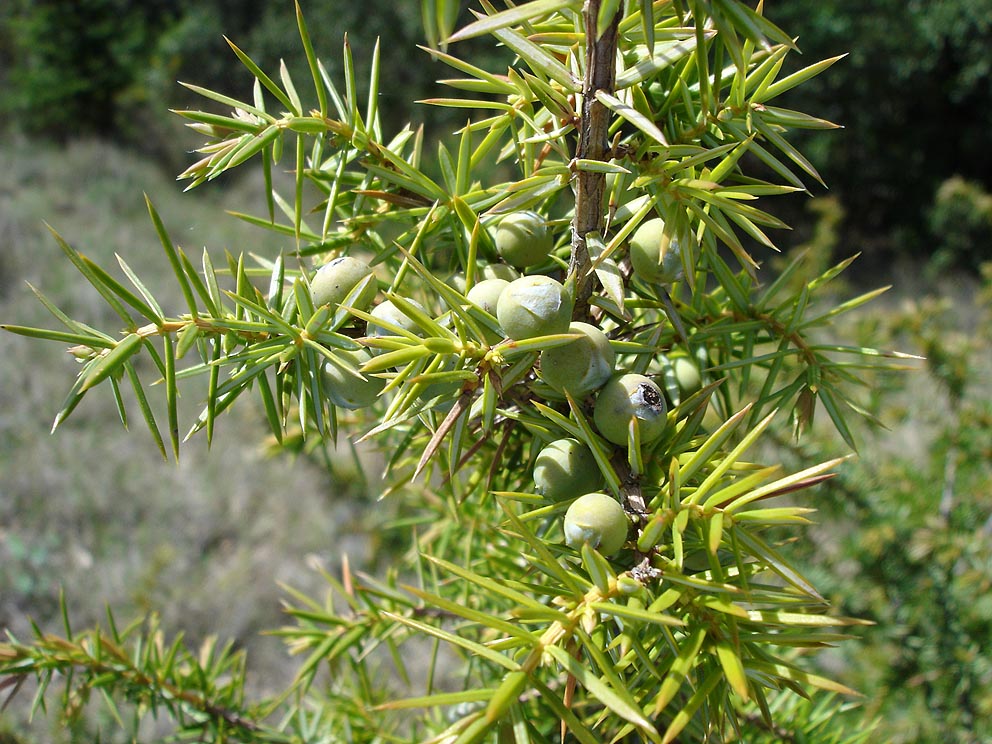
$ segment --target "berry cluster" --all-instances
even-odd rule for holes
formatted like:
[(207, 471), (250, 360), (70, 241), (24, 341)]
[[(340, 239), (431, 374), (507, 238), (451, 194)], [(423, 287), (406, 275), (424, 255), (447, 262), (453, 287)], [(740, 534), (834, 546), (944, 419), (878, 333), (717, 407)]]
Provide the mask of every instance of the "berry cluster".
[[(501, 218), (490, 236), (496, 253), (501, 260), (481, 265), (470, 288), (462, 274), (449, 281), (464, 300), (464, 306), (478, 309), (490, 322), (481, 326), (478, 353), (498, 351), (529, 340), (539, 350), (528, 395), (559, 401), (566, 398), (590, 407), (592, 422), (607, 451), (622, 453), (635, 443), (649, 445), (665, 435), (674, 406), (701, 389), (704, 381), (698, 365), (684, 352), (673, 353), (642, 374), (618, 365), (618, 356), (606, 332), (586, 320), (574, 320), (573, 284), (548, 276), (558, 270), (551, 257), (555, 239), (546, 219), (534, 211), (519, 211)], [(399, 372), (401, 364), (384, 373), (382, 363), (369, 365), (382, 351), (377, 345), (417, 340), (423, 344), (430, 332), (416, 315), (451, 324), (444, 318), (433, 318), (425, 306), (413, 299), (386, 299), (371, 308), (379, 292), (374, 270), (358, 258), (343, 255), (322, 266), (309, 282), (315, 306), (335, 312), (342, 306), (366, 319), (365, 349), (337, 354), (338, 359), (325, 365), (326, 394), (334, 405), (353, 410), (370, 406), (381, 396), (391, 374)], [(534, 459), (533, 490), (551, 503), (569, 502), (562, 526), (566, 543), (576, 548), (587, 542), (609, 557), (625, 544), (631, 520), (617, 499), (602, 492), (605, 480), (591, 448), (574, 438), (564, 437), (544, 446)], [(635, 276), (646, 285), (668, 285), (682, 277), (682, 260), (678, 240), (658, 217), (644, 221), (629, 239), (629, 260)], [(462, 389), (458, 383), (430, 386), (418, 396), (442, 411), (449, 411)], [(446, 372), (455, 369), (454, 355), (443, 365)], [(519, 274), (529, 268), (536, 273)]]

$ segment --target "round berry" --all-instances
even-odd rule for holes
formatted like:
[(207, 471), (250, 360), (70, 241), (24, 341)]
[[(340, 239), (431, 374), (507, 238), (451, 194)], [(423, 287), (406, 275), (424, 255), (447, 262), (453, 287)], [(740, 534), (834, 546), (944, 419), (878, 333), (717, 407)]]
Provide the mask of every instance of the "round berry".
[(533, 475), (537, 493), (552, 501), (563, 501), (602, 483), (602, 475), (591, 450), (576, 439), (564, 438), (555, 441), (544, 447), (537, 456)]
[(615, 354), (606, 335), (596, 327), (582, 322), (571, 322), (567, 332), (583, 334), (580, 338), (564, 345), (547, 349), (541, 352), (541, 376), (552, 387), (560, 392), (568, 392), (575, 397), (582, 397), (602, 387), (614, 372)]
[(603, 493), (596, 492), (583, 495), (574, 501), (567, 510), (564, 519), (564, 531), (566, 543), (577, 550), (585, 543), (597, 548), (601, 554), (607, 557), (617, 553), (626, 541), (629, 525), (629, 521), (621, 505), (613, 498)]
[[(473, 286), (466, 295), (469, 300), (488, 313), (495, 317), (499, 297), (509, 284), (507, 280), (496, 278), (482, 280)], [(487, 326), (483, 326), (482, 330), (485, 341), (490, 344), (496, 344), (503, 340), (503, 335)]]
[(643, 222), (634, 232), (629, 242), (630, 258), (635, 274), (647, 282), (662, 284), (670, 284), (680, 279), (683, 274), (680, 242), (666, 228), (665, 223), (658, 217)]
[(671, 369), (675, 379), (682, 401), (702, 389), (703, 381), (701, 372), (697, 364), (689, 356), (682, 354), (670, 356)]
[(495, 317), (498, 300), (503, 291), (509, 286), (510, 282), (499, 278), (483, 279), (473, 286), (469, 291), (466, 296), (469, 300), (491, 315)]
[(365, 311), (372, 303), (377, 293), (377, 285), (371, 268), (367, 263), (350, 256), (341, 256), (320, 267), (311, 282), (312, 297), (315, 307), (329, 305), (334, 309), (344, 301), (354, 288), (371, 277), (357, 297), (353, 299), (352, 306)]
[(500, 295), (497, 305), (497, 318), (507, 337), (518, 340), (548, 335), (566, 333), (569, 327), (572, 310), (572, 299), (561, 284), (552, 278), (541, 275), (533, 275), (519, 278), (510, 283)]
[[(373, 308), (370, 314), (375, 318), (418, 335), (422, 335), (422, 331), (416, 323), (391, 301), (386, 300)], [(393, 336), (394, 332), (371, 320), (367, 325), (366, 335), (370, 337)], [(409, 303), (421, 311), (427, 313), (422, 304), (412, 299), (406, 299)]]
[(372, 357), (366, 348), (355, 352), (347, 351), (335, 351), (336, 354), (348, 368), (329, 362), (324, 365), (324, 388), (333, 405), (353, 410), (367, 407), (374, 404), (386, 383), (383, 379), (365, 375), (357, 370)]
[(543, 216), (531, 211), (520, 211), (506, 216), (498, 224), (494, 240), (497, 251), (506, 262), (515, 267), (525, 267), (543, 263), (548, 257), (554, 241)]
[(617, 374), (609, 380), (599, 393), (594, 408), (594, 421), (601, 435), (613, 444), (624, 446), (628, 443), (628, 429), (631, 418), (637, 418), (641, 443), (649, 443), (659, 438), (664, 431), (667, 421), (667, 407), (661, 390), (653, 381), (641, 374)]
[(518, 271), (506, 264), (498, 263), (484, 265), (481, 270), (481, 279), (501, 279), (510, 282), (521, 277)]

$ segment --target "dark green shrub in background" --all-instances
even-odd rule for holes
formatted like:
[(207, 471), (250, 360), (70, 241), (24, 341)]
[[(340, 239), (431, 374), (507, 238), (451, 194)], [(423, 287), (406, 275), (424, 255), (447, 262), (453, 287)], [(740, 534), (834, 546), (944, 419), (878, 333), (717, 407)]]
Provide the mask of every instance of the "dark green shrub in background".
[[(928, 231), (927, 217), (941, 183), (957, 174), (989, 191), (987, 133), (992, 130), (992, 69), (987, 51), (992, 45), (992, 0), (899, 3), (892, 0), (861, 5), (835, 0), (794, 0), (769, 4), (769, 18), (787, 28), (802, 23), (801, 47), (810, 60), (852, 52), (832, 77), (815, 80), (795, 94), (793, 106), (844, 124), (851, 134), (844, 138), (802, 137), (797, 140), (847, 213), (841, 232), (845, 244), (871, 248), (864, 260), (884, 265), (896, 257), (929, 257), (941, 236)], [(180, 109), (191, 105), (191, 98), (175, 86), (176, 79), (188, 81), (235, 96), (246, 96), (234, 59), (225, 54), (221, 33), (233, 39), (265, 69), (275, 69), (284, 57), (295, 78), (306, 73), (305, 59), (289, 40), (295, 23), (291, 3), (244, 0), (156, 0), (10, 0), (0, 10), (0, 59), (7, 69), (0, 111), (22, 130), (64, 138), (86, 133), (123, 133), (131, 143), (176, 168), (176, 129), (155, 115), (165, 105)], [(336, 44), (345, 30), (359, 48), (370, 46), (379, 35), (392, 41), (383, 50), (383, 61), (397, 87), (383, 91), (387, 122), (397, 127), (422, 115), (408, 102), (426, 96), (440, 66), (410, 59), (409, 51), (421, 38), (421, 8), (414, 2), (311, 0), (304, 5), (318, 47)], [(980, 248), (939, 255), (973, 271), (992, 253)], [(797, 199), (783, 208), (787, 223), (801, 223), (805, 200)], [(458, 124), (456, 112), (438, 112), (431, 120)], [(329, 73), (340, 73), (339, 60), (327, 59)], [(446, 14), (458, 13), (458, 3), (446, 3)], [(364, 59), (355, 60), (365, 78)]]
[(932, 255), (933, 269), (940, 271), (949, 266), (978, 266), (982, 261), (989, 260), (992, 249), (992, 195), (978, 183), (955, 176), (941, 183), (928, 216), (934, 251)]
[[(185, 108), (197, 98), (175, 84), (187, 81), (234, 96), (247, 96), (237, 60), (229, 54), (222, 37), (234, 38), (263, 68), (274, 69), (284, 59), (294, 77), (307, 75), (306, 59), (294, 40), (296, 21), (292, 3), (247, 0), (9, 0), (0, 10), (0, 112), (8, 126), (28, 134), (60, 140), (93, 135), (125, 142), (173, 167), (181, 162), (174, 143), (181, 130), (159, 116), (163, 107)], [(385, 121), (394, 129), (420, 114), (411, 102), (426, 95), (440, 67), (423, 60), (410, 64), (409, 53), (423, 37), (422, 12), (417, 2), (343, 2), (339, 0), (310, 1), (305, 7), (317, 45), (337, 47), (345, 31), (357, 48), (370, 48), (380, 36), (391, 40), (382, 53), (395, 87), (383, 92)], [(326, 59), (328, 74), (340, 76), (341, 60), (336, 57)], [(355, 62), (360, 77), (368, 78), (368, 60), (358, 57)]]
[[(805, 0), (769, 3), (767, 12), (774, 21), (790, 27), (803, 24), (799, 45), (814, 59), (850, 52), (835, 74), (821, 78), (796, 93), (795, 105), (804, 110), (812, 106), (826, 118), (843, 123), (850, 136), (828, 138), (802, 137), (800, 141), (847, 214), (841, 229), (842, 243), (866, 250), (866, 259), (882, 268), (898, 257), (929, 257), (942, 238), (928, 229), (927, 217), (942, 182), (957, 174), (988, 189), (992, 186), (987, 161), (988, 134), (992, 125), (992, 0), (947, 0), (943, 2), (900, 2), (893, 0), (857, 4), (836, 0)], [(992, 259), (992, 250), (985, 244), (953, 255), (957, 265), (977, 272), (980, 261)]]
[(152, 58), (160, 33), (178, 19), (180, 8), (168, 0), (153, 0), (137, 3), (130, 0), (8, 0), (0, 11), (7, 68), (1, 79), (4, 85), (0, 95), (0, 115), (9, 118), (25, 132), (62, 139), (83, 134), (113, 135), (120, 124), (121, 100), (133, 86)]

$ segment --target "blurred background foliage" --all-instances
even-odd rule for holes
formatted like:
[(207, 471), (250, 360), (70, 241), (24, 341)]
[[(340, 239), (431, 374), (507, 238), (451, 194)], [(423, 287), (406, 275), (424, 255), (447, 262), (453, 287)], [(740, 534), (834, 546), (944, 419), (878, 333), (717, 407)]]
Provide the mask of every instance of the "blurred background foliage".
[[(865, 5), (832, 0), (793, 0), (764, 3), (768, 16), (782, 27), (801, 29), (799, 44), (804, 54), (793, 66), (848, 52), (848, 59), (792, 94), (791, 105), (846, 126), (846, 134), (820, 137), (813, 131), (796, 143), (810, 158), (844, 209), (839, 242), (865, 250), (865, 261), (879, 267), (906, 257), (927, 259), (935, 272), (952, 265), (975, 271), (992, 253), (987, 236), (992, 225), (987, 143), (992, 124), (992, 0), (881, 0)], [(274, 69), (283, 58), (296, 78), (305, 78), (305, 60), (296, 42), (293, 3), (250, 0), (9, 0), (0, 6), (0, 116), (12, 127), (28, 134), (63, 140), (81, 135), (108, 136), (154, 156), (175, 172), (184, 164), (174, 142), (185, 140), (177, 120), (162, 121), (163, 107), (184, 108), (194, 97), (174, 81), (183, 80), (237, 96), (247, 95), (247, 80), (221, 38), (226, 34), (266, 69)], [(428, 96), (441, 69), (414, 49), (424, 38), (418, 2), (306, 0), (302, 4), (318, 49), (337, 50), (346, 30), (355, 49), (366, 49), (383, 36), (383, 69), (390, 73), (382, 109), (388, 113), (387, 129), (424, 118), (424, 108), (411, 102)], [(801, 227), (809, 200), (801, 194), (785, 206), (787, 222)], [(447, 112), (431, 110), (431, 126), (447, 130), (462, 121), (444, 121)], [(341, 55), (323, 54), (333, 79)], [(799, 229), (792, 243), (807, 238)], [(468, 54), (480, 61), (478, 48)]]
[[(937, 258), (941, 267), (951, 264), (976, 268), (980, 260), (992, 257), (988, 240), (966, 246), (940, 229), (947, 221), (938, 215), (947, 208), (936, 199), (943, 183), (954, 177), (964, 178), (979, 195), (992, 187), (986, 152), (992, 116), (992, 0), (879, 0), (861, 5), (835, 0), (791, 0), (766, 3), (767, 14), (784, 28), (798, 28), (800, 48), (809, 61), (845, 53), (850, 55), (827, 75), (795, 92), (793, 102), (799, 110), (812, 110), (848, 129), (838, 137), (806, 137), (803, 143), (831, 191), (841, 200), (847, 212), (841, 235), (845, 244), (862, 246), (880, 261), (905, 256)], [(972, 203), (961, 202), (971, 223), (982, 220)], [(986, 211), (984, 226), (990, 227)]]
[[(992, 125), (992, 0), (844, 3), (837, 0), (767, 1), (766, 13), (782, 27), (799, 30), (804, 63), (850, 51), (849, 57), (793, 94), (787, 105), (842, 123), (847, 130), (800, 141), (831, 190), (796, 197), (775, 210), (797, 229), (777, 241), (791, 254), (807, 251), (808, 275), (861, 250), (848, 282), (895, 284), (896, 290), (864, 309), (839, 336), (856, 334), (865, 345), (920, 353), (929, 359), (917, 373), (879, 378), (864, 405), (891, 429), (858, 429), (861, 456), (820, 491), (820, 516), (802, 546), (808, 574), (841, 612), (877, 622), (822, 659), (832, 675), (866, 693), (848, 714), (855, 721), (879, 720), (878, 741), (961, 743), (992, 741), (992, 379), (992, 185), (986, 149)], [(27, 614), (44, 623), (56, 616), (58, 585), (67, 586), (75, 617), (83, 624), (99, 619), (104, 601), (122, 613), (158, 610), (168, 626), (206, 634), (224, 616), (229, 634), (278, 685), (282, 646), (257, 632), (279, 624), (278, 580), (306, 590), (320, 581), (304, 565), (317, 561), (333, 570), (343, 551), (363, 563), (388, 544), (387, 513), (359, 508), (377, 489), (361, 480), (349, 455), (325, 460), (320, 452), (278, 458), (231, 427), (212, 455), (190, 446), (180, 467), (155, 462), (151, 440), (121, 432), (112, 405), (88, 404), (54, 440), (46, 433), (74, 364), (63, 351), (4, 334), (0, 344), (0, 625), (21, 632)], [(162, 113), (194, 100), (177, 79), (246, 97), (250, 80), (221, 39), (225, 34), (269, 70), (284, 58), (294, 75), (305, 76), (291, 3), (237, 0), (5, 0), (0, 11), (0, 315), (27, 324), (43, 322), (24, 279), (65, 300), (67, 310), (100, 326), (103, 308), (58, 256), (43, 219), (101, 263), (121, 252), (142, 276), (154, 276), (157, 250), (140, 195), (149, 191), (164, 219), (189, 245), (242, 246), (259, 235), (236, 220), (217, 220), (219, 207), (262, 212), (261, 183), (231, 179), (192, 197), (170, 183), (192, 147), (178, 118)], [(388, 131), (411, 119), (439, 132), (460, 125), (410, 102), (437, 93), (432, 83), (443, 71), (414, 48), (423, 38), (418, 2), (305, 0), (302, 4), (317, 49), (333, 77), (346, 29), (361, 66), (381, 35)], [(835, 433), (815, 426), (801, 448), (783, 439), (779, 456), (806, 463), (842, 452)], [(9, 712), (0, 715), (0, 741), (92, 741), (95, 730), (26, 734)], [(167, 301), (171, 284), (151, 288)], [(838, 282), (838, 302), (851, 296)]]
[[(176, 173), (188, 164), (176, 141), (194, 144), (178, 117), (164, 117), (162, 111), (198, 105), (202, 99), (176, 83), (185, 81), (241, 99), (250, 98), (251, 80), (223, 40), (227, 36), (266, 70), (276, 70), (283, 59), (296, 81), (310, 77), (299, 39), (293, 2), (251, 0), (8, 0), (0, 8), (0, 114), (10, 127), (30, 135), (60, 141), (82, 136), (112, 138), (155, 158)], [(415, 47), (425, 41), (419, 2), (354, 2), (306, 0), (301, 2), (315, 47), (323, 51), (322, 59), (331, 79), (339, 79), (342, 69), (340, 49), (346, 33), (353, 48), (367, 51), (355, 55), (358, 76), (367, 79), (372, 46), (383, 37), (382, 66), (389, 71), (389, 87), (381, 93), (385, 128), (393, 132), (407, 122), (422, 123), (426, 108), (412, 103), (429, 95), (441, 68)], [(431, 110), (432, 122), (443, 124), (444, 110)]]

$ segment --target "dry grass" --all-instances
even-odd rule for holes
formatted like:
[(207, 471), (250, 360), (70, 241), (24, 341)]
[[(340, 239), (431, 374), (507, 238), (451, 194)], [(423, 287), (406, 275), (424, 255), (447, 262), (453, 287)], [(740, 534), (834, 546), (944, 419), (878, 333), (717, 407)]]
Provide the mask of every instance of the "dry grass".
[[(307, 564), (313, 557), (332, 568), (346, 552), (357, 566), (369, 559), (355, 498), (359, 490), (306, 458), (266, 457), (261, 446), (262, 427), (252, 405), (237, 407), (221, 423), (210, 453), (202, 436), (185, 445), (180, 464), (162, 462), (137, 410), (131, 432), (122, 429), (109, 390), (96, 390), (53, 436), (48, 429), (77, 369), (61, 345), (0, 333), (0, 608), (0, 627), (27, 638), (29, 616), (44, 628), (57, 626), (57, 598), (63, 587), (74, 621), (81, 626), (102, 620), (105, 602), (124, 620), (152, 610), (161, 614), (164, 627), (187, 632), (192, 643), (212, 632), (248, 648), (255, 679), (275, 689), (291, 672), (280, 640), (259, 634), (282, 623), (279, 581), (318, 593), (322, 584)], [(198, 252), (202, 245), (272, 254), (277, 248), (268, 235), (219, 214), (223, 204), (261, 211), (258, 184), (234, 181), (185, 196), (167, 175), (108, 145), (88, 141), (55, 150), (25, 141), (0, 145), (0, 317), (5, 322), (57, 326), (24, 283), (29, 281), (74, 316), (98, 328), (115, 328), (116, 320), (92, 289), (63, 257), (42, 222), (47, 220), (73, 245), (105, 266), (119, 252), (169, 307), (179, 307), (177, 292), (144, 207), (142, 192), (150, 193), (174, 239)], [(189, 423), (201, 402), (189, 395), (182, 408)]]

